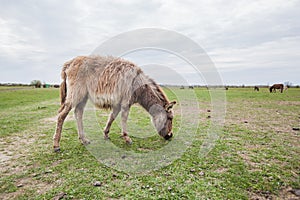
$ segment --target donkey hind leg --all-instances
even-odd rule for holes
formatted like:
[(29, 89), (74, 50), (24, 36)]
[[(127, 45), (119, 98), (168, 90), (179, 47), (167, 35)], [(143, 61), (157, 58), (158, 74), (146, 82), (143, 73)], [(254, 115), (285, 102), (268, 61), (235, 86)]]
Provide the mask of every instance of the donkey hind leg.
[(112, 112), (111, 112), (108, 120), (105, 127), (103, 133), (104, 131), (104, 139), (107, 139), (105, 140), (109, 139), (109, 134), (108, 136), (110, 129), (110, 128), (113, 122), (116, 118), (119, 113), (121, 108), (120, 107), (119, 105), (115, 107), (113, 107)]
[(53, 147), (55, 152), (61, 151), (60, 150), (59, 144), (61, 137), (61, 133), (63, 124), (65, 119), (72, 108), (72, 107), (71, 103), (67, 102), (64, 105), (63, 109), (61, 111), (58, 115), (56, 130), (56, 131), (53, 137)]
[(77, 123), (78, 135), (79, 139), (83, 145), (86, 145), (90, 143), (90, 141), (89, 140), (85, 138), (85, 136), (83, 128), (83, 122), (82, 120), (84, 108), (86, 104), (88, 98), (86, 96), (82, 101), (77, 104), (75, 108), (75, 116)]
[(122, 107), (121, 116), (121, 122), (123, 137), (127, 144), (132, 144), (132, 140), (131, 139), (128, 135), (127, 128), (127, 121), (130, 107), (128, 106), (124, 107)]

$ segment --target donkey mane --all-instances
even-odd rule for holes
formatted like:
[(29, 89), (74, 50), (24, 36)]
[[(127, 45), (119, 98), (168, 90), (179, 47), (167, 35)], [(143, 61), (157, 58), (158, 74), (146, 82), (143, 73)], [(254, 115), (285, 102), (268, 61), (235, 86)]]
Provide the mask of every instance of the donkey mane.
[(139, 73), (134, 79), (132, 85), (134, 86), (133, 88), (132, 103), (139, 103), (142, 107), (148, 111), (149, 111), (150, 107), (154, 105), (155, 104), (162, 106), (164, 108), (166, 108), (169, 103), (170, 103), (167, 97), (158, 84), (152, 79), (143, 73)]
[(169, 103), (169, 101), (167, 97), (160, 87), (159, 86), (153, 79), (149, 78), (149, 80), (151, 84), (151, 88), (156, 95), (161, 101), (165, 103), (164, 107), (165, 106)]

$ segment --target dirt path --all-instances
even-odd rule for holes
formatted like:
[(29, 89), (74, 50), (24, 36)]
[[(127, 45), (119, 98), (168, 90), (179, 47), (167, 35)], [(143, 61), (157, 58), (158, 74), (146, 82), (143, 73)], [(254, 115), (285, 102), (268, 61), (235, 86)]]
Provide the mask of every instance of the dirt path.
[[(55, 122), (46, 118), (35, 121), (34, 127), (30, 125), (24, 130), (19, 131), (21, 132), (16, 132), (9, 135), (1, 138), (0, 145), (0, 173), (2, 177), (2, 181), (5, 181), (6, 188), (0, 187), (0, 189), (4, 191), (4, 194), (1, 194), (1, 199), (13, 199), (23, 194), (25, 190), (30, 190), (34, 188), (40, 195), (53, 187), (53, 185), (34, 179), (33, 175), (30, 175), (30, 171), (36, 167), (36, 163), (33, 162), (33, 155), (41, 145), (45, 145), (45, 140), (50, 142), (46, 145), (49, 146), (49, 150), (50, 152), (52, 144), (51, 141), (51, 136), (45, 139), (45, 135), (44, 133), (50, 129), (53, 129)], [(38, 107), (53, 105), (57, 104), (54, 100), (41, 102), (27, 106), (20, 106), (8, 109), (9, 111), (7, 115), (12, 115), (16, 112), (27, 113), (29, 114)], [(5, 191), (8, 191), (15, 187), (19, 189), (14, 192), (5, 193)], [(15, 177), (13, 180), (8, 177)]]

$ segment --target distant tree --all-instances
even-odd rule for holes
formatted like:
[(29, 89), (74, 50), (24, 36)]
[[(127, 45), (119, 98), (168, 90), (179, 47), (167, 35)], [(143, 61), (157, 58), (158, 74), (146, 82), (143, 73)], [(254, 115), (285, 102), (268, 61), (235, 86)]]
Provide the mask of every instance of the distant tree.
[(287, 81), (283, 83), (285, 84), (284, 85), (288, 87), (292, 86), (292, 83), (288, 81)]
[(36, 88), (41, 88), (42, 84), (40, 80), (35, 80), (31, 81), (30, 85), (34, 86)]

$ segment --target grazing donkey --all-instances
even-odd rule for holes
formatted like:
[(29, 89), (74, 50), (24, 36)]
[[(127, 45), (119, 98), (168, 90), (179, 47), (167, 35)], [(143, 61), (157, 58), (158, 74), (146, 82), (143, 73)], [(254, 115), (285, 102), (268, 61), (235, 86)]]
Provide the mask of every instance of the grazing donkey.
[(172, 137), (172, 125), (173, 113), (172, 108), (176, 101), (170, 102), (159, 86), (151, 79), (145, 75), (141, 69), (134, 64), (130, 62), (120, 58), (96, 56), (79, 56), (64, 64), (61, 75), (63, 80), (60, 87), (61, 105), (58, 116), (56, 130), (54, 137), (54, 151), (60, 151), (59, 145), (63, 123), (66, 117), (72, 108), (75, 108), (75, 116), (77, 121), (78, 133), (79, 138), (82, 144), (89, 144), (90, 142), (85, 138), (82, 119), (83, 115), (83, 111), (87, 101), (89, 99), (99, 108), (112, 109), (108, 120), (104, 129), (104, 138), (109, 139), (108, 133), (113, 122), (121, 110), (121, 124), (123, 137), (128, 144), (132, 142), (127, 132), (127, 120), (130, 108), (134, 103), (138, 103), (151, 115), (153, 124), (160, 135), (167, 140)]

